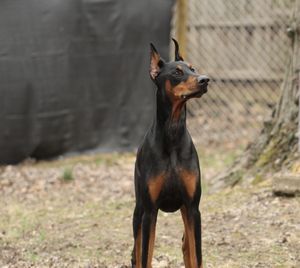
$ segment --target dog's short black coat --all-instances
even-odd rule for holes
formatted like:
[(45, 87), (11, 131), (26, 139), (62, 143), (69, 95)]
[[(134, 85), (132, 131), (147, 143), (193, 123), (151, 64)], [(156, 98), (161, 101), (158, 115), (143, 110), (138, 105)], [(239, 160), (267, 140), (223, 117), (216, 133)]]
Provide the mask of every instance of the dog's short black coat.
[(198, 74), (192, 66), (183, 60), (179, 52), (179, 47), (177, 41), (173, 39), (175, 46), (175, 61), (166, 63), (160, 56), (155, 48), (151, 43), (150, 77), (157, 86), (156, 97), (156, 109), (153, 122), (138, 150), (135, 167), (135, 186), (136, 204), (133, 217), (134, 247), (132, 254), (132, 267), (138, 267), (147, 268), (151, 267), (155, 235), (155, 228), (158, 210), (173, 212), (180, 209), (185, 227), (182, 247), (185, 266), (191, 268), (202, 267), (201, 232), (201, 218), (199, 210), (199, 205), (201, 194), (200, 172), (198, 156), (190, 135), (186, 127), (186, 101), (192, 98), (199, 98), (206, 92), (209, 80), (207, 76)]

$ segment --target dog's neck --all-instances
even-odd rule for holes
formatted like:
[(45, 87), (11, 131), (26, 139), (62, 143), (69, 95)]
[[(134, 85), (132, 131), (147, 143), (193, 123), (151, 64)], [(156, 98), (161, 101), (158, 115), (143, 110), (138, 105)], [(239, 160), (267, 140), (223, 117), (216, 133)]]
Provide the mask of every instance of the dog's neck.
[(154, 120), (154, 128), (157, 134), (162, 137), (165, 142), (169, 143), (173, 143), (175, 144), (181, 140), (186, 133), (186, 105), (184, 101), (172, 101), (160, 91), (158, 89), (156, 95), (156, 112)]

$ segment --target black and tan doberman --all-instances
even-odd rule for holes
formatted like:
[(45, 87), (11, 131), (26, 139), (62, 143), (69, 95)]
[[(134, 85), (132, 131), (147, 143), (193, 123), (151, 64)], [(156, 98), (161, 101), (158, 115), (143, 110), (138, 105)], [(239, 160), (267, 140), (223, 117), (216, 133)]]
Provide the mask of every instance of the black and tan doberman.
[(184, 225), (184, 232), (182, 248), (185, 266), (189, 268), (197, 268), (202, 267), (201, 228), (201, 218), (199, 208), (201, 193), (200, 172), (197, 152), (186, 126), (186, 102), (192, 98), (200, 98), (207, 90), (209, 79), (206, 75), (199, 75), (191, 65), (184, 61), (179, 52), (179, 47), (177, 41), (173, 39), (175, 46), (175, 61), (165, 62), (160, 56), (152, 43), (151, 46), (150, 76), (157, 87), (156, 96), (156, 109), (153, 122), (138, 150), (135, 168), (135, 187), (136, 203), (133, 218), (134, 246), (132, 254), (132, 267), (141, 268), (151, 268), (155, 236), (155, 231), (157, 216), (159, 209), (165, 212), (174, 212), (180, 209)]

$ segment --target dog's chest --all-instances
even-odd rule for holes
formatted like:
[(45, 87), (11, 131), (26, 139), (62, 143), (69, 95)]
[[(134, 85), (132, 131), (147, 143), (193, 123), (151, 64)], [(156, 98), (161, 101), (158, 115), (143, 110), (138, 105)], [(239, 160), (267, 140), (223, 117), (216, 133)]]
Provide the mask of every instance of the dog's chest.
[(177, 164), (177, 165), (163, 171), (158, 175), (151, 178), (148, 183), (150, 197), (153, 203), (156, 203), (158, 207), (165, 211), (170, 212), (174, 211), (178, 209), (182, 206), (184, 200), (193, 198), (197, 189), (198, 182), (199, 178), (197, 170), (191, 170)]

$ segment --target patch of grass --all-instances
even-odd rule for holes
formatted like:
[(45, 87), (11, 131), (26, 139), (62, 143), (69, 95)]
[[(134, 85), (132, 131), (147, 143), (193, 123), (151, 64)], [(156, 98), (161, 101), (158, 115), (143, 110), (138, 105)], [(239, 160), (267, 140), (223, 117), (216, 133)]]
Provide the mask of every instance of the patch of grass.
[(82, 154), (75, 156), (67, 156), (63, 158), (60, 158), (49, 161), (39, 161), (35, 163), (31, 164), (36, 167), (43, 168), (51, 168), (66, 166), (73, 166), (80, 163), (81, 164), (92, 164), (109, 166), (113, 165), (118, 162), (122, 162), (131, 161), (135, 157), (135, 153), (133, 152), (123, 153), (119, 153), (115, 152), (117, 153), (108, 153), (86, 154)]
[(256, 185), (264, 181), (265, 178), (260, 174), (257, 174), (253, 180), (252, 183), (252, 185)]
[(47, 236), (46, 231), (44, 229), (40, 229), (39, 232), (39, 239), (41, 242), (46, 240)]
[(64, 167), (63, 173), (61, 177), (62, 181), (65, 182), (70, 182), (74, 180), (73, 169), (73, 167), (66, 167), (65, 169)]
[(19, 239), (23, 237), (33, 229), (36, 224), (37, 220), (32, 217), (31, 216), (30, 212), (26, 211), (26, 210), (23, 206), (17, 205), (7, 206), (7, 211), (3, 212), (0, 219), (0, 230), (5, 230), (5, 239)]
[(29, 261), (34, 263), (38, 261), (39, 259), (39, 255), (35, 252), (31, 252), (31, 251), (27, 253), (26, 256), (26, 257)]
[(198, 151), (200, 162), (204, 169), (214, 169), (216, 173), (220, 172), (229, 167), (230, 167), (243, 150), (242, 146), (241, 148), (229, 149), (227, 150), (215, 148), (198, 148), (197, 152)]

